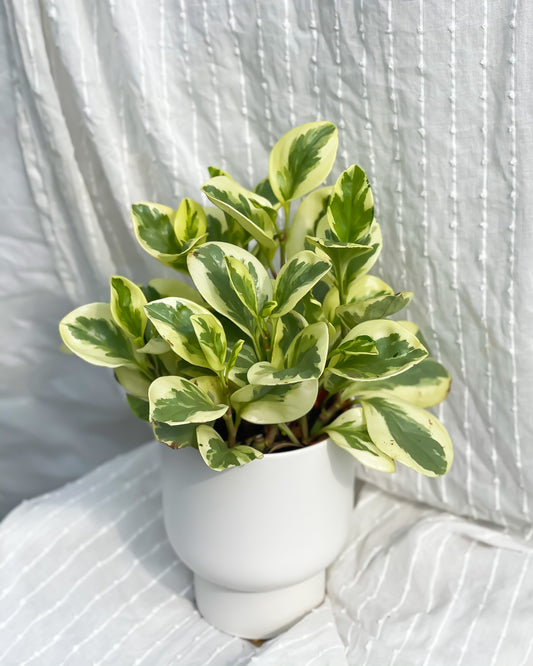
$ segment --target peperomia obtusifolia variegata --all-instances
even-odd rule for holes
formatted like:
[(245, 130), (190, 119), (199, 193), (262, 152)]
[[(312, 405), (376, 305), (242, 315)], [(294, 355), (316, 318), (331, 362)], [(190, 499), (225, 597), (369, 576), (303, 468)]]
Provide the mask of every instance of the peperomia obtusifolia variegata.
[(450, 388), (450, 375), (431, 355), (418, 327), (410, 321), (389, 319), (411, 301), (412, 291), (397, 292), (370, 272), (382, 248), (381, 228), (375, 218), (372, 191), (364, 171), (354, 164), (341, 173), (334, 186), (319, 187), (331, 172), (338, 146), (337, 128), (330, 122), (312, 122), (293, 129), (279, 140), (270, 153), (268, 176), (249, 191), (220, 169), (209, 166), (210, 179), (201, 187), (211, 205), (204, 206), (186, 197), (176, 209), (147, 201), (134, 204), (131, 209), (134, 232), (141, 246), (163, 264), (191, 276), (193, 287), (182, 281), (160, 278), (140, 287), (125, 277), (111, 276), (111, 303), (94, 303), (77, 308), (60, 322), (60, 333), (67, 348), (90, 363), (111, 368), (126, 391), (130, 407), (137, 416), (151, 422), (156, 439), (174, 448), (196, 447), (210, 468), (219, 471), (260, 458), (266, 453), (308, 446), (327, 437), (366, 466), (384, 472), (394, 472), (396, 461), (430, 477), (447, 473), (454, 455), (448, 432), (428, 409), (444, 400)]

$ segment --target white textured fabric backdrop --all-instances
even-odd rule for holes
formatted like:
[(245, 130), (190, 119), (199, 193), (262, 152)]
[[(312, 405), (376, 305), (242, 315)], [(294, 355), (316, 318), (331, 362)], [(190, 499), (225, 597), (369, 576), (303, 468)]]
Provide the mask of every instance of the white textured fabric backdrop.
[[(528, 530), (533, 508), (533, 372), (532, 227), (533, 103), (531, 86), (533, 5), (517, 0), (430, 2), (406, 0), (311, 3), (303, 1), (268, 2), (163, 0), (60, 2), (52, 0), (4, 0), (16, 111), (16, 128), (35, 210), (6, 207), (2, 221), (6, 323), (1, 353), (7, 379), (2, 400), (6, 423), (0, 456), (5, 504), (72, 477), (121, 447), (146, 439), (146, 430), (126, 417), (117, 389), (105, 372), (58, 355), (55, 323), (71, 306), (107, 297), (107, 276), (119, 272), (139, 282), (162, 272), (160, 265), (137, 248), (128, 219), (129, 203), (143, 198), (176, 205), (182, 196), (198, 196), (207, 164), (219, 164), (248, 186), (266, 175), (268, 147), (292, 125), (317, 118), (331, 119), (340, 126), (340, 148), (336, 171), (355, 161), (369, 172), (386, 243), (377, 270), (398, 289), (413, 289), (417, 295), (409, 313), (422, 327), (435, 353), (451, 370), (454, 379), (451, 397), (438, 412), (452, 433), (456, 452), (455, 466), (443, 481), (426, 480), (405, 469), (390, 477), (360, 473), (382, 487), (460, 513)], [(23, 176), (10, 174), (6, 186), (26, 187)], [(8, 154), (16, 149), (13, 136), (6, 137)]]

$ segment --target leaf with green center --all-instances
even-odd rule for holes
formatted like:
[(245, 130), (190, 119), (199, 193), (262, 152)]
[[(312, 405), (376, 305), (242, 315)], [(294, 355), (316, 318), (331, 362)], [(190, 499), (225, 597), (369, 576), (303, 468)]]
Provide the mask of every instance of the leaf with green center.
[(451, 377), (444, 367), (433, 358), (426, 358), (419, 363), (402, 373), (389, 378), (372, 382), (352, 382), (344, 390), (342, 398), (346, 399), (358, 396), (364, 397), (367, 393), (381, 394), (385, 397), (389, 395), (394, 399), (399, 399), (424, 408), (432, 407), (443, 401), (449, 393), (451, 382)]
[(404, 291), (396, 294), (380, 296), (361, 301), (356, 301), (337, 308), (336, 313), (339, 319), (346, 327), (351, 328), (364, 321), (379, 319), (383, 319), (399, 311), (408, 305), (414, 296), (413, 292), (408, 291)]
[(148, 317), (160, 335), (170, 346), (174, 352), (191, 364), (204, 367), (210, 367), (202, 348), (199, 343), (191, 319), (193, 315), (202, 315), (211, 316), (209, 310), (188, 299), (176, 297), (169, 297), (149, 303), (145, 308)]
[(279, 204), (272, 188), (268, 177), (260, 181), (256, 186), (253, 191), (260, 196), (269, 201), (272, 206), (280, 205)]
[(296, 254), (284, 264), (278, 274), (274, 284), (274, 294), (273, 299), (278, 303), (277, 308), (272, 312), (276, 316), (281, 316), (292, 310), (295, 306), (331, 268), (330, 262), (320, 257), (314, 252), (307, 250)]
[[(427, 351), (414, 335), (408, 332), (405, 328), (393, 321), (387, 320), (375, 320), (361, 323), (349, 332), (341, 342), (336, 353), (332, 354), (330, 364), (328, 368), (332, 373), (348, 379), (363, 381), (372, 381), (379, 380), (399, 374), (407, 370), (427, 357)], [(378, 353), (361, 353), (361, 341), (366, 337), (365, 345), (368, 345), (368, 340), (374, 344)]]
[(230, 448), (217, 432), (212, 427), (203, 425), (197, 427), (197, 435), (198, 447), (203, 459), (208, 466), (215, 471), (222, 471), (230, 468), (244, 465), (254, 460), (263, 458), (263, 454), (256, 449), (245, 445), (238, 445)]
[(189, 424), (176, 426), (154, 421), (152, 425), (153, 432), (156, 439), (165, 444), (171, 448), (178, 449), (190, 446), (194, 448), (198, 448), (196, 436), (196, 430), (198, 426), (195, 424)]
[(380, 451), (372, 441), (367, 430), (362, 409), (358, 406), (345, 411), (324, 429), (336, 445), (347, 451), (357, 460), (364, 465), (375, 470), (388, 473), (393, 473), (396, 469), (394, 461), (388, 456)]
[(191, 323), (196, 334), (197, 339), (200, 346), (210, 367), (216, 372), (220, 372), (224, 369), (226, 355), (227, 345), (225, 333), (221, 324), (217, 318), (211, 314), (198, 314), (191, 316)]
[(256, 317), (259, 315), (257, 297), (255, 289), (255, 283), (249, 271), (245, 265), (234, 257), (226, 256), (225, 258), (228, 275), (235, 292), (241, 301), (250, 312)]
[(189, 198), (184, 198), (180, 204), (174, 216), (173, 225), (176, 237), (182, 247), (186, 242), (205, 235), (207, 223), (204, 211), (201, 205)]
[(372, 249), (367, 253), (357, 253), (348, 261), (344, 270), (345, 280), (346, 284), (348, 284), (369, 271), (375, 264), (381, 252), (383, 243), (380, 225), (374, 220), (371, 225), (369, 234), (365, 239), (365, 244)]
[(248, 373), (248, 380), (250, 384), (271, 385), (293, 384), (311, 379), (318, 379), (324, 371), (328, 350), (328, 328), (325, 322), (320, 322), (307, 327), (298, 334), (289, 346), (285, 368), (278, 368), (267, 362), (261, 362), (252, 366)]
[(226, 363), (226, 368), (225, 373), (227, 378), (230, 373), (236, 365), (238, 357), (245, 343), (244, 339), (239, 339), (234, 345)]
[(450, 438), (445, 428), (435, 416), (426, 410), (403, 401), (377, 395), (368, 395), (361, 401), (368, 431), (373, 442), (381, 451), (395, 460), (427, 476), (441, 476), (449, 470), (453, 460), (453, 450)]
[(151, 382), (144, 373), (143, 373), (138, 369), (124, 366), (115, 368), (114, 372), (115, 378), (129, 394), (144, 400), (148, 400), (148, 392)]
[(142, 291), (138, 286), (126, 278), (119, 276), (111, 276), (110, 281), (111, 294), (110, 305), (112, 314), (115, 321), (124, 331), (135, 339), (136, 344), (143, 345), (143, 338), (147, 320), (144, 310), (147, 300)]
[(204, 298), (215, 310), (229, 319), (248, 335), (253, 338), (256, 332), (257, 324), (253, 315), (238, 296), (231, 281), (226, 264), (226, 257), (233, 257), (245, 265), (254, 282), (259, 308), (267, 301), (272, 300), (272, 284), (269, 276), (262, 264), (250, 252), (227, 243), (205, 243), (189, 255), (188, 263), (190, 274), (198, 290)]
[(346, 281), (346, 269), (355, 258), (358, 258), (362, 266), (372, 255), (375, 251), (373, 247), (369, 245), (343, 242), (330, 238), (322, 238), (310, 236), (305, 236), (308, 243), (316, 248), (321, 255), (329, 258), (333, 265), (338, 267), (345, 281)]
[(312, 379), (300, 383), (270, 386), (247, 385), (233, 393), (231, 400), (232, 406), (243, 419), (256, 424), (275, 424), (293, 421), (308, 413), (315, 403), (318, 392), (318, 380)]
[(69, 350), (84, 360), (95, 365), (113, 368), (124, 366), (136, 368), (139, 364), (143, 363), (142, 358), (136, 354), (131, 337), (124, 332), (116, 323), (112, 315), (110, 305), (106, 303), (92, 303), (75, 309), (63, 318), (58, 326), (62, 340)]
[(231, 179), (231, 177), (229, 173), (218, 167), (214, 166), (208, 166), (207, 168), (210, 178), (213, 178), (217, 176), (224, 176), (230, 179)]
[(304, 317), (299, 313), (292, 311), (277, 319), (274, 330), (274, 334), (272, 344), (272, 351), (271, 362), (274, 367), (280, 369), (284, 367), (284, 361), (288, 353), (289, 348), (292, 342), (296, 337), (308, 324)]
[(405, 328), (411, 333), (416, 336), (421, 343), (427, 349), (429, 353), (431, 353), (430, 348), (425, 337), (422, 333), (419, 327), (414, 322), (406, 320), (398, 320), (397, 323), (401, 325)]
[(231, 179), (225, 176), (217, 176), (204, 183), (202, 189), (211, 202), (238, 221), (241, 226), (256, 239), (258, 243), (268, 248), (273, 249), (277, 247), (277, 241), (273, 240), (276, 230), (273, 221), (276, 217), (276, 213), (268, 200), (246, 189)]
[(150, 420), (163, 422), (172, 425), (182, 425), (188, 423), (203, 423), (215, 420), (223, 416), (228, 409), (227, 405), (214, 403), (206, 392), (202, 390), (191, 381), (178, 377), (170, 377), (166, 376), (157, 378), (151, 385), (149, 390), (150, 410)]
[[(256, 354), (252, 346), (245, 342), (239, 351), (235, 359), (234, 366), (227, 371), (229, 381), (239, 387), (245, 386), (248, 384), (247, 375), (249, 368), (258, 361)], [(235, 349), (235, 345), (232, 352), (232, 357)]]
[(328, 204), (331, 192), (333, 188), (330, 186), (325, 186), (310, 193), (302, 202), (299, 206), (295, 214), (287, 234), (286, 247), (286, 255), (288, 259), (298, 252), (310, 248), (306, 240), (307, 235), (314, 236), (318, 235), (316, 231), (319, 223), (326, 216)]
[(149, 422), (149, 402), (136, 396), (127, 393), (126, 398), (129, 406), (134, 415), (141, 420)]
[(356, 242), (368, 233), (374, 217), (374, 208), (372, 192), (365, 172), (358, 165), (352, 165), (340, 175), (333, 189), (328, 208), (327, 216), (330, 227), (340, 241), (347, 242)]
[(321, 184), (329, 174), (335, 160), (338, 144), (338, 135), (337, 128), (332, 123), (319, 121), (305, 124), (295, 128), (286, 133), (274, 146), (269, 156), (269, 178), (274, 194), (280, 202), (288, 202), (301, 197), (313, 190)]

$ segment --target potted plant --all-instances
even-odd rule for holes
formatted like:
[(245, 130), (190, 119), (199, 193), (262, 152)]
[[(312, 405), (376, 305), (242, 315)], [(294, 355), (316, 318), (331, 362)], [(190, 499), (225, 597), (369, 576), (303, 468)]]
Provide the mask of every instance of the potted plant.
[[(219, 628), (244, 637), (263, 638), (276, 634), (324, 598), (325, 570), (344, 546), (352, 506), (354, 468), (357, 463), (391, 474), (398, 462), (430, 477), (445, 474), (452, 463), (452, 444), (444, 427), (428, 409), (446, 398), (451, 383), (447, 371), (430, 355), (418, 327), (409, 321), (389, 319), (409, 303), (413, 293), (395, 290), (370, 272), (382, 248), (381, 228), (375, 218), (372, 192), (364, 171), (354, 164), (341, 173), (334, 186), (319, 187), (332, 170), (338, 142), (336, 126), (328, 122), (312, 122), (291, 130), (276, 143), (270, 154), (267, 177), (250, 191), (219, 169), (212, 166), (202, 190), (212, 205), (203, 206), (187, 197), (175, 208), (148, 202), (135, 203), (131, 209), (134, 232), (142, 247), (163, 264), (188, 275), (194, 284), (159, 277), (140, 287), (125, 277), (111, 277), (111, 303), (94, 303), (77, 308), (60, 322), (60, 333), (67, 348), (90, 363), (113, 368), (135, 415), (151, 422), (155, 437), (168, 446), (161, 448), (165, 524), (173, 548), (194, 573), (197, 603), (204, 616)], [(301, 200), (292, 217), (291, 206)]]

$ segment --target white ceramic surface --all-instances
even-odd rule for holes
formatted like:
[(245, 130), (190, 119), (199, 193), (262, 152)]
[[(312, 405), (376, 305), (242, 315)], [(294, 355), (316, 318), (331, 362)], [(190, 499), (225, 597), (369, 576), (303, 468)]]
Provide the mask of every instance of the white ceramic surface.
[(196, 450), (187, 448), (177, 451), (161, 446), (163, 501), (165, 524), (169, 539), (178, 556), (196, 575), (197, 600), (200, 611), (219, 628), (243, 637), (266, 638), (289, 625), (321, 601), (324, 594), (324, 571), (333, 561), (346, 541), (350, 515), (353, 507), (354, 475), (354, 460), (328, 439), (305, 449), (272, 454), (239, 468), (216, 473), (207, 467)]

